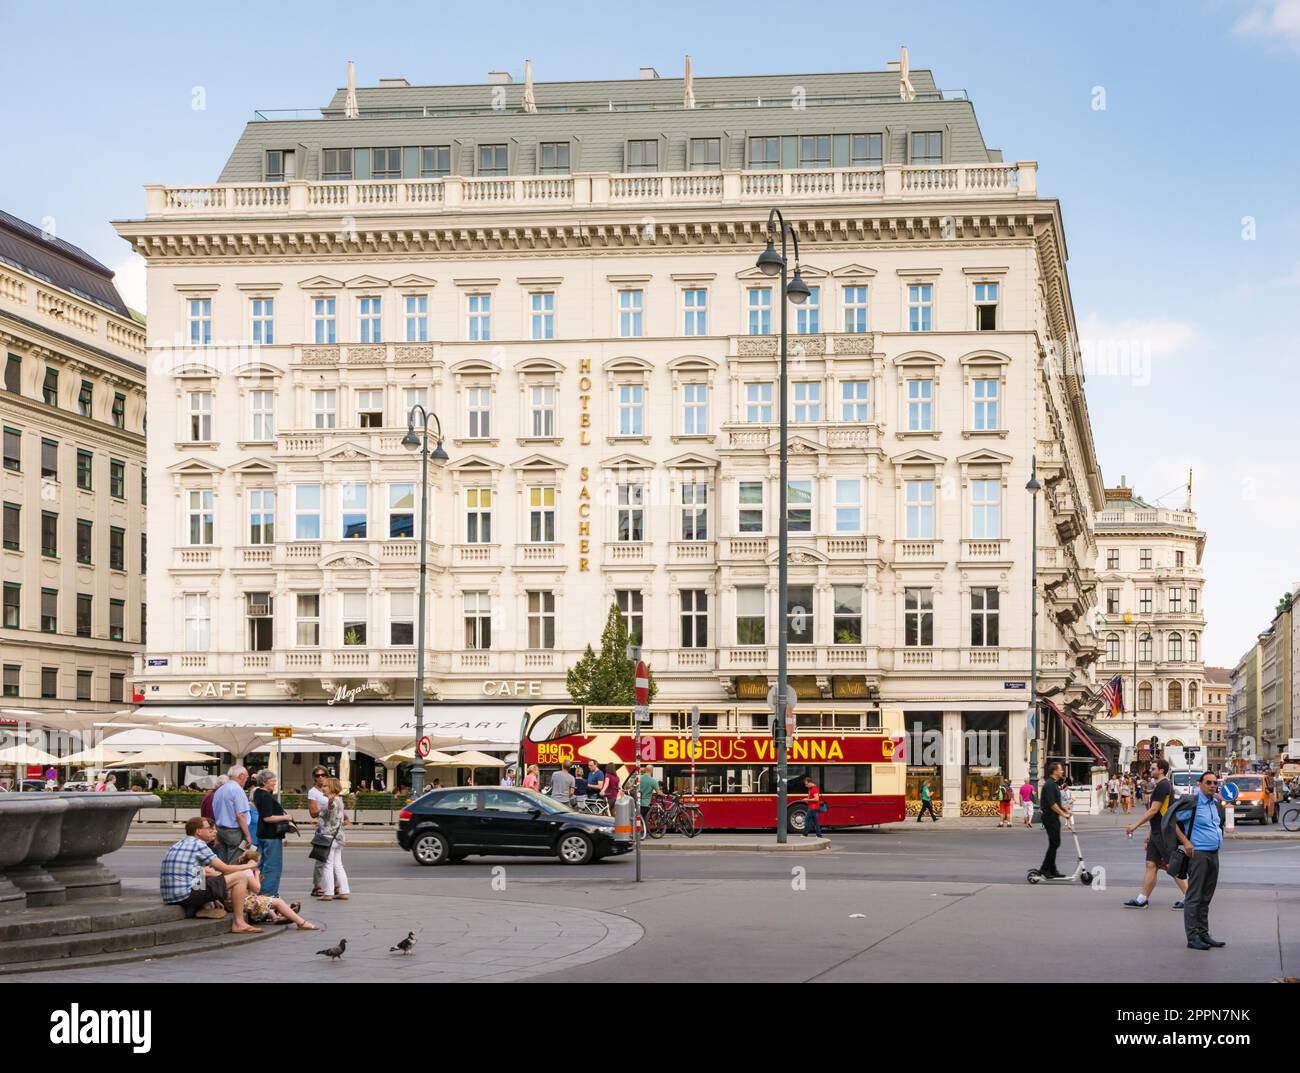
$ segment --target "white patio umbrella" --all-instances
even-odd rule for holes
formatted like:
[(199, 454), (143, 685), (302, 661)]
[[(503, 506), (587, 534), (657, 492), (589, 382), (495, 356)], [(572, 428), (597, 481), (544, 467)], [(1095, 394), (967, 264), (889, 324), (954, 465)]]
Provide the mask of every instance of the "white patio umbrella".
[(210, 763), (217, 758), (210, 754), (206, 754), (176, 746), (162, 745), (126, 758), (127, 765), (132, 768), (169, 764), (187, 764)]
[[(0, 750), (0, 765), (12, 765), (20, 768), (29, 765), (47, 765), (59, 763), (59, 758), (41, 749), (24, 744), (17, 744)], [(17, 775), (19, 783), (26, 775), (21, 773)]]
[[(394, 767), (400, 764), (406, 764), (415, 763), (417, 758), (414, 752), (409, 750), (400, 750), (379, 758), (381, 762)], [(424, 760), (425, 766), (446, 766), (453, 765), (458, 761), (450, 754), (433, 749)]]
[(92, 766), (102, 770), (119, 765), (128, 759), (127, 755), (101, 747), (86, 749), (60, 757), (57, 765), (62, 767)]
[(449, 766), (475, 768), (503, 768), (507, 765), (503, 760), (478, 751), (471, 751), (455, 753), (449, 761), (440, 766)]
[(271, 724), (234, 725), (230, 723), (197, 721), (187, 722), (174, 719), (159, 725), (166, 729), (217, 745), (224, 751), (231, 754), (236, 764), (243, 764), (244, 758), (256, 750), (258, 746), (273, 739)]

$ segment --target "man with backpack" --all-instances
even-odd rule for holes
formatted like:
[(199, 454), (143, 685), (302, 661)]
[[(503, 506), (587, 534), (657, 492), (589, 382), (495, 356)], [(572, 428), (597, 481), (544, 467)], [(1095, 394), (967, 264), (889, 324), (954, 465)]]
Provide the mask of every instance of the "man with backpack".
[(998, 805), (999, 817), (998, 827), (1011, 828), (1011, 815), (1013, 791), (1009, 779), (1003, 778), (995, 791), (995, 799)]
[(1187, 888), (1184, 913), (1184, 923), (1188, 949), (1205, 950), (1225, 946), (1225, 942), (1211, 937), (1208, 928), (1208, 910), (1217, 886), (1219, 871), (1219, 851), (1223, 840), (1224, 807), (1218, 796), (1218, 776), (1211, 771), (1201, 775), (1195, 793), (1185, 796), (1173, 805), (1166, 816), (1164, 831), (1167, 842), (1171, 833), (1176, 838), (1186, 862)]
[[(1163, 819), (1174, 799), (1173, 787), (1168, 777), (1169, 761), (1159, 757), (1152, 765), (1161, 775), (1151, 792), (1150, 805), (1144, 814), (1126, 827), (1126, 834), (1131, 838), (1136, 830), (1149, 822), (1150, 826), (1148, 835), (1144, 842), (1146, 858), (1144, 877), (1140, 893), (1123, 904), (1127, 907), (1143, 909), (1147, 907), (1158, 878), (1158, 872), (1166, 869), (1169, 862), (1161, 827)], [(1187, 885), (1185, 880), (1173, 877), (1182, 894), (1186, 895)], [(1179, 910), (1184, 908), (1184, 902), (1180, 900), (1174, 903), (1172, 909)]]

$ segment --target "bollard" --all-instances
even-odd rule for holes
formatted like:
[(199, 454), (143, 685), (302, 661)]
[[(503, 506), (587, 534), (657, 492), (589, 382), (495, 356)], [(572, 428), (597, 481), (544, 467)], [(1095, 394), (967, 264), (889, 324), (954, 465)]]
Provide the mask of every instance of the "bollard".
[(1224, 822), (1225, 831), (1230, 832), (1235, 831), (1235, 808), (1230, 804), (1225, 806), (1225, 824)]
[(633, 799), (630, 795), (622, 794), (616, 799), (614, 807), (615, 829), (614, 841), (622, 843), (631, 843), (634, 838), (634, 822)]

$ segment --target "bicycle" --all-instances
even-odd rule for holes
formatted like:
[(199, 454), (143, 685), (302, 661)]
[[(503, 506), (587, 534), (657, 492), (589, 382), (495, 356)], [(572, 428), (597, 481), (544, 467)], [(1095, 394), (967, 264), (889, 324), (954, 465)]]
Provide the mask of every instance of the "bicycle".
[(595, 798), (588, 796), (575, 799), (573, 806), (574, 810), (585, 814), (610, 817), (611, 813), (608, 799), (601, 797)]
[(647, 834), (653, 838), (660, 838), (670, 830), (688, 837), (694, 837), (703, 830), (703, 820), (702, 811), (698, 805), (681, 801), (680, 791), (671, 795), (656, 795), (647, 813)]
[(1286, 831), (1293, 832), (1300, 831), (1300, 805), (1283, 813), (1282, 818), (1282, 824)]

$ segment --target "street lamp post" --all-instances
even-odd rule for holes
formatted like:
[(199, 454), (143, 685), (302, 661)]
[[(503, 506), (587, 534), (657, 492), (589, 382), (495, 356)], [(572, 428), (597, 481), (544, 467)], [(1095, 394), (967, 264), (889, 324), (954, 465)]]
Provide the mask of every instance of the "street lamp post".
[[(421, 462), (420, 523), (418, 538), (420, 543), (418, 600), (417, 661), (414, 700), (415, 732), (417, 745), (424, 735), (424, 699), (428, 504), (428, 463), (430, 458), (439, 464), (445, 463), (449, 457), (444, 449), (440, 420), (419, 403), (413, 405), (408, 415), (408, 429), (401, 442), (408, 449), (419, 449)], [(418, 756), (412, 767), (412, 792), (416, 796), (422, 793), (424, 781), (423, 763)], [(436, 446), (431, 453), (429, 449), (430, 422), (435, 426)]]
[[(1132, 736), (1132, 744), (1133, 754), (1131, 763), (1135, 771), (1138, 763), (1137, 747), (1138, 721), (1138, 666), (1139, 646), (1142, 640), (1152, 640), (1150, 632), (1142, 636), (1139, 632), (1139, 626), (1134, 615), (1130, 612), (1126, 612), (1124, 616), (1125, 623), (1133, 625), (1134, 652), (1133, 659), (1133, 681), (1131, 708), (1133, 721)], [(1154, 748), (1151, 748), (1151, 756), (1154, 760)]]
[(1037, 520), (1037, 505), (1038, 493), (1042, 487), (1036, 476), (1036, 454), (1031, 459), (1031, 476), (1025, 487), (1031, 497), (1031, 674), (1029, 705), (1033, 721), (1033, 736), (1030, 742), (1030, 754), (1029, 771), (1031, 782), (1037, 784), (1040, 780), (1039, 768), (1040, 760), (1041, 715), (1038, 704), (1037, 683), (1037, 637), (1038, 591)]
[[(811, 294), (800, 274), (797, 233), (792, 225), (787, 224), (779, 210), (774, 207), (769, 214), (767, 245), (757, 260), (757, 266), (764, 275), (771, 277), (780, 276), (779, 457), (779, 484), (778, 611), (780, 616), (778, 640), (778, 668), (774, 722), (777, 768), (777, 843), (787, 843), (787, 782), (788, 770), (785, 720), (788, 682), (787, 666), (788, 628), (788, 519), (787, 515), (788, 421), (787, 405), (788, 377), (787, 298), (796, 304), (803, 304)], [(793, 244), (794, 274), (792, 279), (788, 277), (787, 236)], [(781, 253), (774, 249), (774, 230), (780, 226)]]

